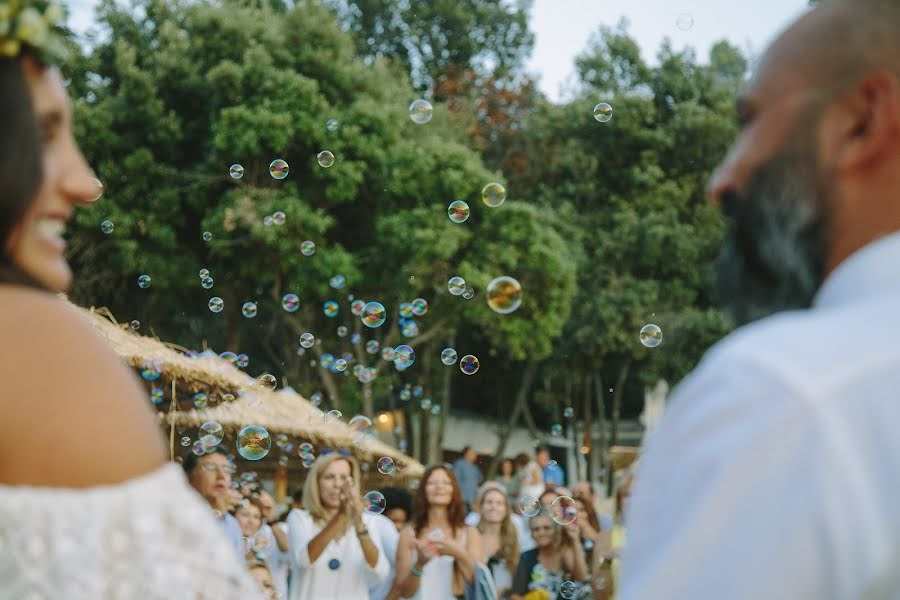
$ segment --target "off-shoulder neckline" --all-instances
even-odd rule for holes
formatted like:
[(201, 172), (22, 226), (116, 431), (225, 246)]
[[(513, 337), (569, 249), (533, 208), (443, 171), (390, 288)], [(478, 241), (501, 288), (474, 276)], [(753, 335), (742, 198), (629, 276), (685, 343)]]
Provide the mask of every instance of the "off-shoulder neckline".
[(53, 496), (68, 495), (81, 495), (102, 494), (121, 491), (126, 488), (142, 487), (157, 480), (173, 477), (182, 471), (180, 466), (171, 462), (167, 462), (155, 469), (128, 479), (113, 483), (96, 484), (81, 487), (65, 486), (56, 486), (0, 483), (0, 493), (9, 494), (33, 494)]

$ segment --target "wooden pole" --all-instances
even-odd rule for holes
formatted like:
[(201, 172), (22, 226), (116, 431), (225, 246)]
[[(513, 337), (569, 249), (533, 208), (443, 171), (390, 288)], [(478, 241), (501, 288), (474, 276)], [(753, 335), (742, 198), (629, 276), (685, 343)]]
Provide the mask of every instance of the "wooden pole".
[(170, 460), (175, 461), (175, 430), (174, 413), (176, 410), (176, 379), (173, 378), (172, 383), (170, 410)]

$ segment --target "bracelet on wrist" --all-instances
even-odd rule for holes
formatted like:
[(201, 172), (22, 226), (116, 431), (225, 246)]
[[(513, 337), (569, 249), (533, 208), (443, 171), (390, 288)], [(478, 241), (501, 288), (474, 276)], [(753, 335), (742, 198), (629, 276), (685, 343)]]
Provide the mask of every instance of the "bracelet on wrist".
[(369, 532), (367, 528), (363, 528), (361, 529), (356, 529), (356, 532), (358, 536), (369, 536)]
[(416, 577), (421, 577), (422, 575), (422, 571), (417, 569), (413, 566), (409, 566), (409, 572)]

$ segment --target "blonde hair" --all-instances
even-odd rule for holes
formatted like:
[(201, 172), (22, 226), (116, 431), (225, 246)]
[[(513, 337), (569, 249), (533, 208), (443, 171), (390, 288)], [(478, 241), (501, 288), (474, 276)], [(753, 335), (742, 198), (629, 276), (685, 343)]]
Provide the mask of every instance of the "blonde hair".
[(336, 452), (320, 455), (312, 465), (304, 484), (303, 493), (304, 507), (315, 522), (324, 522), (327, 518), (326, 511), (321, 502), (319, 491), (319, 480), (322, 475), (332, 463), (341, 460), (345, 461), (350, 466), (353, 483), (352, 487), (357, 494), (359, 493), (360, 471), (358, 464), (352, 456), (345, 456)]
[[(481, 490), (478, 506), (479, 511), (483, 510), (483, 504), (489, 493), (495, 492), (503, 496), (506, 507), (506, 513), (500, 524), (500, 548), (497, 556), (504, 559), (507, 568), (511, 573), (515, 573), (520, 557), (520, 549), (517, 531), (511, 520), (512, 506), (509, 497), (502, 488), (492, 487)], [(485, 528), (483, 514), (477, 526), (478, 531), (483, 533)]]

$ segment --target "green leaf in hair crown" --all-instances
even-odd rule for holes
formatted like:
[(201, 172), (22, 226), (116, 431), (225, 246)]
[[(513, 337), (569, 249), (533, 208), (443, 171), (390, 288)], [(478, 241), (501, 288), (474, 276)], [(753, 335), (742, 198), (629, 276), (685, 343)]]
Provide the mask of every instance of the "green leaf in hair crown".
[(66, 43), (71, 34), (65, 26), (66, 10), (61, 3), (51, 0), (0, 0), (0, 57), (16, 58), (26, 51), (33, 54), (46, 64), (57, 64), (63, 60), (67, 51)]

